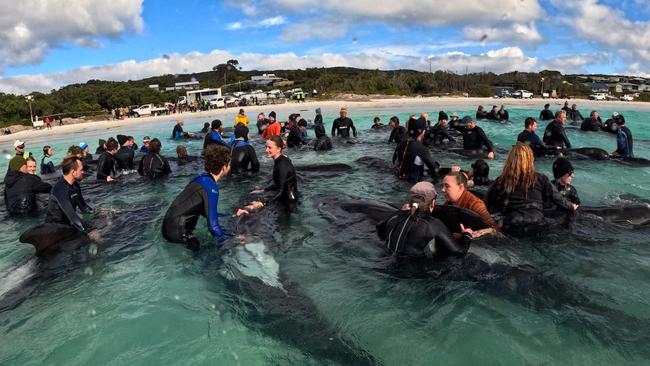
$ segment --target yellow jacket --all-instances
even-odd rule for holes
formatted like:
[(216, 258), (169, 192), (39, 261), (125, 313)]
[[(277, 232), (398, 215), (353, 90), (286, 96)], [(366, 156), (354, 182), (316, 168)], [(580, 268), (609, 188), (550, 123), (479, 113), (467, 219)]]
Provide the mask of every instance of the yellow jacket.
[(249, 123), (249, 118), (244, 114), (245, 115), (238, 114), (235, 119), (234, 124), (235, 126), (240, 123), (244, 124), (247, 128)]

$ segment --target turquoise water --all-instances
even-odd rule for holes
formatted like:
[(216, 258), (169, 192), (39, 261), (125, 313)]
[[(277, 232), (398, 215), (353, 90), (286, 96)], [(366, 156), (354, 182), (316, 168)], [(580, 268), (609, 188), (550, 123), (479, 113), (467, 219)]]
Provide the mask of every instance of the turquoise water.
[[(650, 291), (650, 253), (647, 230), (627, 230), (611, 226), (577, 227), (573, 232), (554, 230), (542, 239), (504, 239), (498, 242), (476, 242), (472, 251), (484, 258), (513, 265), (527, 264), (565, 286), (518, 292), (516, 296), (505, 295), (473, 281), (444, 281), (429, 277), (403, 278), (383, 268), (385, 258), (370, 225), (344, 217), (332, 217), (316, 207), (324, 195), (349, 195), (399, 203), (404, 199), (408, 184), (356, 165), (353, 161), (364, 155), (390, 159), (393, 147), (383, 143), (388, 134), (366, 132), (376, 114), (385, 122), (395, 113), (402, 120), (421, 111), (408, 107), (390, 107), (350, 110), (364, 144), (343, 146), (325, 154), (308, 151), (287, 151), (295, 165), (338, 162), (351, 164), (354, 171), (322, 177), (306, 177), (299, 187), (303, 198), (299, 212), (260, 235), (280, 269), (284, 289), (297, 288), (312, 306), (311, 311), (356, 349), (362, 349), (382, 364), (506, 365), (527, 364), (641, 365), (648, 362)], [(153, 183), (131, 176), (112, 186), (97, 186), (91, 177), (81, 185), (92, 206), (109, 210), (95, 255), (84, 254), (51, 265), (21, 287), (26, 289), (11, 308), (0, 313), (0, 365), (44, 364), (173, 365), (337, 364), (298, 343), (270, 333), (263, 322), (252, 320), (233, 285), (239, 283), (223, 273), (228, 264), (207, 250), (196, 256), (176, 245), (166, 243), (160, 233), (161, 221), (167, 207), (201, 165), (178, 168), (168, 180)], [(611, 162), (575, 161), (575, 183), (584, 205), (619, 204), (619, 194), (629, 193), (650, 199), (650, 168), (631, 168)], [(94, 151), (98, 138), (119, 133), (133, 134), (139, 142), (144, 135), (163, 137), (163, 154), (173, 157), (175, 145), (168, 139), (173, 121), (77, 133), (71, 137), (57, 136), (27, 140), (27, 146), (38, 158), (43, 144), (53, 145), (59, 161), (69, 144), (88, 141)], [(6, 217), (0, 224), (0, 266), (5, 274), (32, 254), (31, 248), (17, 241), (22, 230), (41, 219), (17, 221)], [(539, 116), (539, 110), (510, 109), (513, 125), (479, 123), (498, 146), (508, 148), (521, 130), (525, 116)], [(254, 186), (264, 184), (263, 179), (225, 180), (221, 184), (220, 210), (230, 212)], [(650, 158), (650, 140), (650, 132), (644, 130), (650, 113), (620, 110), (635, 135), (635, 155)], [(569, 130), (567, 134), (575, 147), (593, 146), (615, 150), (615, 136)], [(440, 155), (435, 157), (444, 167), (456, 162), (467, 168), (472, 161)], [(195, 132), (209, 119), (185, 118), (186, 130)], [(310, 330), (284, 329), (286, 338), (308, 339)], [(1, 277), (0, 289), (14, 286), (23, 276)], [(500, 173), (505, 155), (490, 162), (492, 178)], [(558, 301), (571, 295), (590, 302), (591, 306)], [(186, 145), (191, 154), (198, 155), (202, 141), (189, 141)], [(550, 175), (551, 160), (538, 162), (538, 170)], [(210, 240), (201, 220), (197, 233), (204, 243)], [(288, 306), (282, 309), (285, 317), (298, 316), (300, 310)], [(324, 110), (327, 128), (337, 111)], [(262, 157), (262, 171), (269, 172), (273, 163)], [(321, 343), (326, 349), (332, 340), (324, 335)], [(2, 149), (12, 151), (11, 143), (2, 143)], [(471, 106), (458, 114), (474, 114)], [(7, 160), (1, 160), (0, 171), (6, 170)], [(602, 110), (600, 115), (609, 116), (612, 110)], [(261, 143), (256, 145), (259, 157), (262, 153)], [(313, 111), (305, 111), (307, 118), (313, 118)], [(258, 298), (257, 307), (268, 305)], [(429, 111), (432, 120), (438, 111)]]

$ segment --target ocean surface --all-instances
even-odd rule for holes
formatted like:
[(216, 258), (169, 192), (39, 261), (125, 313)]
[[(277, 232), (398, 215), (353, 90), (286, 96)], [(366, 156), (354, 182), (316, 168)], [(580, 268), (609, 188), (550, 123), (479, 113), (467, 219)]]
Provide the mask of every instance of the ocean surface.
[[(411, 107), (387, 105), (383, 108), (351, 109), (361, 144), (339, 145), (329, 152), (286, 150), (295, 165), (345, 163), (353, 167), (352, 171), (303, 173), (299, 185), (302, 201), (299, 210), (287, 218), (263, 210), (256, 221), (243, 222), (250, 233), (217, 251), (202, 218), (195, 232), (206, 248), (196, 254), (164, 240), (160, 232), (164, 212), (175, 197), (202, 167), (200, 163), (178, 167), (172, 162), (173, 173), (168, 179), (150, 183), (131, 173), (114, 184), (97, 184), (92, 176), (81, 183), (87, 202), (103, 212), (93, 219), (101, 226), (102, 239), (44, 264), (32, 259), (32, 246), (18, 242), (21, 232), (44, 217), (17, 220), (8, 217), (3, 203), (0, 209), (0, 365), (294, 365), (363, 364), (406, 365), (637, 365), (650, 363), (650, 229), (637, 229), (597, 222), (568, 229), (551, 226), (543, 237), (475, 241), (471, 255), (489, 264), (472, 266), (472, 276), (464, 276), (462, 264), (453, 277), (442, 271), (423, 271), (398, 268), (384, 252), (372, 226), (358, 215), (348, 215), (332, 207), (336, 197), (361, 197), (399, 204), (405, 200), (409, 184), (354, 162), (360, 157), (371, 156), (390, 160), (394, 147), (386, 143), (389, 132), (369, 132), (373, 116), (380, 116), (385, 124), (393, 114), (405, 122), (409, 115), (422, 112)], [(575, 184), (584, 206), (622, 205), (628, 202), (620, 197), (623, 193), (650, 200), (650, 168), (635, 168), (608, 161), (574, 160)], [(145, 135), (162, 139), (164, 156), (175, 156), (176, 142), (170, 140), (173, 119), (106, 129), (28, 139), (27, 147), (40, 161), (42, 144), (53, 145), (57, 163), (70, 145), (86, 141), (94, 152), (98, 139), (122, 133), (133, 135), (139, 143)], [(247, 192), (268, 182), (273, 163), (263, 155), (262, 142), (254, 143), (262, 164), (260, 177), (220, 180), (220, 212), (230, 213), (250, 198)], [(511, 125), (478, 122), (498, 148), (508, 149), (516, 140), (526, 116), (539, 117), (539, 110), (514, 109), (510, 109)], [(635, 156), (650, 158), (650, 113), (619, 109), (635, 136)], [(616, 146), (615, 135), (567, 130), (573, 147), (599, 147), (612, 152)], [(442, 167), (457, 163), (468, 170), (472, 160), (449, 154), (435, 154)], [(185, 116), (185, 131), (197, 131), (209, 120)], [(492, 179), (500, 174), (506, 155), (500, 154), (490, 164)], [(202, 140), (183, 141), (191, 155), (200, 155)], [(538, 170), (552, 177), (550, 159), (536, 162)], [(338, 111), (324, 109), (324, 117), (328, 131)], [(236, 231), (235, 219), (222, 218), (225, 230)], [(2, 143), (3, 155), (14, 155), (11, 143)], [(475, 106), (469, 106), (458, 115), (474, 114)], [(313, 110), (301, 111), (307, 119), (314, 119)], [(8, 159), (0, 159), (0, 170), (5, 172)], [(614, 111), (600, 110), (604, 121)], [(437, 120), (437, 110), (431, 109), (430, 120)], [(540, 120), (538, 134), (542, 134), (546, 123)]]

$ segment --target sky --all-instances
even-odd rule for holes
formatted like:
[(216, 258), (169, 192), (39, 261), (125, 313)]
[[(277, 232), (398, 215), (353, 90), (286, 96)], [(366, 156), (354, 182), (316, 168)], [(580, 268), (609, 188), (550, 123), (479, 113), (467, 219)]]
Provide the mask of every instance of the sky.
[(650, 76), (650, 0), (357, 0), (353, 1), (329, 0), (247, 0), (22, 0), (4, 8), (0, 16), (0, 92), (19, 94), (50, 91), (72, 83), (82, 83), (92, 79), (122, 81), (166, 74), (180, 74), (205, 71), (234, 57), (244, 70), (296, 69), (342, 66), (376, 69), (446, 70), (458, 73), (488, 71), (494, 72), (556, 70), (566, 73), (599, 73)]

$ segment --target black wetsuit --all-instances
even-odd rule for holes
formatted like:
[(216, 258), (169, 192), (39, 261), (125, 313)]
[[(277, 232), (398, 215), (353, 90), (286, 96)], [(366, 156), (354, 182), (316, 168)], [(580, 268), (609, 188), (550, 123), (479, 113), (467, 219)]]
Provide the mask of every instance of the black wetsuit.
[(297, 126), (294, 125), (294, 126), (289, 129), (289, 134), (287, 138), (287, 146), (291, 148), (295, 147), (299, 147), (302, 145), (307, 144), (307, 142), (303, 137), (301, 129)]
[(45, 163), (45, 159), (51, 158), (47, 156), (43, 156), (41, 160), (40, 169), (40, 171), (41, 175), (50, 174), (56, 172), (56, 168), (51, 160)]
[(467, 234), (463, 234), (458, 243), (453, 239), (449, 230), (441, 221), (427, 214), (421, 214), (416, 222), (408, 211), (398, 211), (384, 221), (377, 225), (377, 232), (380, 239), (384, 240), (388, 251), (398, 256), (417, 257), (434, 257), (443, 258), (449, 256), (462, 256), (466, 254), (471, 242), (471, 237)]
[(241, 140), (235, 140), (231, 149), (231, 174), (238, 175), (248, 173), (258, 173), (260, 165), (255, 151), (253, 147), (249, 142)]
[(87, 223), (83, 222), (77, 213), (77, 209), (85, 213), (92, 212), (92, 208), (86, 203), (82, 195), (80, 185), (75, 181), (71, 186), (64, 178), (60, 178), (52, 189), (49, 199), (45, 223), (56, 223), (74, 226), (77, 230), (86, 232), (91, 229)]
[(581, 123), (580, 129), (584, 131), (598, 131), (602, 129), (603, 129), (602, 121), (601, 120), (599, 116), (597, 120), (595, 120), (590, 117), (588, 118), (583, 120), (582, 125)]
[(567, 117), (572, 121), (580, 121), (584, 120), (583, 116), (581, 114), (578, 110), (571, 109), (567, 114)]
[(12, 214), (29, 214), (34, 213), (37, 209), (36, 194), (41, 193), (49, 193), (53, 187), (50, 184), (43, 182), (39, 176), (20, 172), (9, 171), (5, 178), (5, 201), (8, 212)]
[(500, 120), (500, 118), (498, 114), (498, 111), (493, 109), (487, 115), (487, 119), (490, 120)]
[(604, 124), (602, 130), (614, 134), (618, 133), (617, 132), (617, 125), (615, 120), (613, 119), (607, 119)]
[(476, 119), (484, 119), (488, 118), (488, 112), (484, 110), (481, 110), (476, 112)]
[(429, 144), (435, 145), (437, 146), (442, 144), (446, 138), (449, 142), (455, 142), (455, 140), (449, 133), (448, 125), (441, 126), (439, 122), (427, 130), (425, 137), (425, 141)]
[(580, 205), (580, 200), (578, 196), (577, 190), (573, 186), (569, 184), (565, 186), (559, 182), (560, 181), (556, 179), (551, 182), (555, 187), (560, 195), (561, 195), (570, 202), (577, 205)]
[(398, 144), (406, 140), (408, 136), (407, 135), (406, 127), (399, 125), (392, 129), (388, 142), (390, 142), (388, 143), (395, 142)]
[(265, 129), (269, 122), (269, 120), (265, 118), (266, 119), (258, 120), (256, 124), (256, 125), (258, 129), (258, 134), (261, 135)]
[(466, 128), (460, 129), (463, 137), (463, 148), (466, 150), (480, 150), (485, 146), (488, 152), (493, 152), (493, 146), (491, 141), (487, 137), (481, 127), (476, 126), (472, 129)]
[(508, 111), (504, 109), (505, 110), (499, 110), (497, 113), (499, 117), (500, 120), (509, 120), (509, 113)]
[[(316, 139), (314, 143), (314, 150), (318, 151), (331, 150), (332, 148), (332, 143), (330, 138), (326, 134), (325, 128), (322, 122), (322, 116), (317, 114), (317, 120), (314, 127)], [(321, 117), (319, 122), (318, 117)]]
[(174, 139), (179, 139), (184, 136), (184, 131), (181, 125), (177, 123), (174, 127), (173, 129), (171, 138)]
[(297, 181), (295, 169), (290, 159), (284, 155), (281, 155), (274, 160), (273, 177), (273, 183), (263, 189), (266, 191), (276, 191), (275, 195), (267, 202), (278, 202), (285, 206), (289, 211), (293, 211), (296, 207), (298, 202), (298, 196)]
[(332, 126), (331, 133), (332, 137), (337, 136), (344, 137), (346, 138), (350, 137), (350, 129), (352, 129), (354, 137), (357, 137), (357, 132), (352, 120), (347, 117), (340, 117), (335, 119)]
[(527, 130), (523, 130), (517, 137), (517, 141), (524, 143), (530, 146), (533, 151), (535, 156), (537, 157), (545, 155), (550, 155), (555, 153), (556, 148), (549, 148), (545, 146), (545, 145), (536, 133)]
[(176, 198), (172, 203), (168, 209), (163, 220), (162, 231), (162, 235), (167, 241), (184, 244), (193, 250), (198, 249), (199, 243), (192, 233), (196, 226), (200, 216), (206, 217), (210, 233), (220, 241), (225, 240), (228, 236), (222, 229), (219, 224), (219, 216), (223, 216), (218, 213), (219, 188), (213, 177), (210, 174), (204, 173), (192, 180)]
[(540, 113), (540, 117), (539, 115), (540, 120), (552, 120), (555, 118), (553, 112), (549, 109), (543, 109)]
[(563, 125), (556, 121), (553, 121), (547, 125), (544, 134), (543, 141), (546, 145), (558, 147), (571, 148), (571, 144), (567, 136)]
[(117, 169), (122, 170), (131, 170), (135, 169), (134, 156), (135, 152), (131, 147), (123, 146), (117, 151), (117, 153), (113, 156), (117, 164)]
[(152, 151), (145, 155), (140, 161), (138, 169), (138, 173), (142, 176), (149, 177), (147, 178), (155, 179), (163, 177), (172, 172), (169, 163), (166, 158)]
[(176, 159), (177, 164), (180, 166), (195, 162), (196, 161), (199, 159), (197, 156), (184, 156), (184, 157)]
[(394, 165), (397, 161), (398, 167), (397, 173), (399, 178), (407, 180), (411, 182), (417, 182), (422, 180), (424, 176), (424, 166), (426, 165), (431, 176), (435, 178), (439, 169), (439, 164), (433, 160), (430, 150), (419, 141), (410, 138), (398, 144), (395, 150), (392, 161)]
[(371, 129), (380, 130), (385, 128), (386, 127), (385, 125), (380, 123), (381, 124), (373, 124), (371, 127)]
[(117, 176), (117, 164), (113, 156), (109, 152), (105, 152), (98, 158), (97, 168), (97, 172), (96, 176), (97, 180), (104, 181), (110, 176), (114, 178)]
[(501, 178), (497, 178), (486, 194), (485, 202), (488, 209), (492, 214), (499, 213), (503, 215), (503, 221), (502, 225), (505, 230), (510, 232), (524, 234), (538, 232), (545, 228), (545, 221), (543, 212), (545, 203), (553, 203), (565, 210), (571, 210), (571, 203), (558, 193), (546, 176), (540, 173), (536, 173), (536, 179), (530, 190), (526, 191), (521, 186), (516, 188), (513, 193), (500, 192), (497, 187)]
[(106, 152), (106, 151), (102, 146), (98, 146), (95, 152), (95, 156), (96, 155), (100, 156), (102, 154)]

